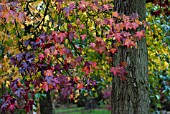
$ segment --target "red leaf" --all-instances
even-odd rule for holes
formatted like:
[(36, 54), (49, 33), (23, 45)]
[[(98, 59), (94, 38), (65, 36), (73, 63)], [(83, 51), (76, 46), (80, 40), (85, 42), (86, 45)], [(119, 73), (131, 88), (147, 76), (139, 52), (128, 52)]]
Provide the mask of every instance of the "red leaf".
[(118, 17), (120, 15), (116, 12), (112, 12), (112, 16), (114, 17)]
[(115, 77), (119, 72), (117, 67), (111, 67), (110, 72), (114, 74)]
[(113, 48), (111, 48), (110, 51), (113, 55), (114, 54), (117, 52), (117, 49)]
[(48, 91), (48, 86), (47, 82), (43, 82), (41, 87), (46, 91)]
[(158, 16), (160, 15), (162, 11), (161, 10), (157, 10), (150, 13), (153, 15)]
[(82, 52), (82, 48), (77, 45), (74, 46), (78, 49), (78, 51)]
[(81, 24), (80, 27), (82, 29), (86, 28), (85, 27), (84, 24)]
[(40, 41), (40, 38), (37, 38), (36, 41), (36, 43)]
[(115, 33), (114, 36), (116, 40), (117, 40), (120, 44), (121, 40), (122, 37), (120, 33)]
[(132, 28), (135, 30), (139, 27), (139, 26), (140, 25), (135, 22), (132, 23)]
[(133, 46), (136, 46), (135, 42), (129, 39), (126, 39), (124, 43), (124, 45), (128, 47), (129, 48)]
[(52, 35), (52, 39), (53, 39), (55, 43), (59, 42), (59, 40), (56, 32), (53, 31), (51, 37)]
[(96, 69), (97, 67), (97, 63), (95, 62), (91, 62), (92, 67)]
[(86, 77), (90, 72), (90, 68), (86, 66), (84, 66), (82, 70), (82, 71), (86, 73)]
[(92, 73), (91, 64), (91, 63), (86, 61), (83, 67), (82, 71), (86, 73), (86, 77), (91, 71)]
[(120, 66), (115, 66), (117, 67), (111, 67), (110, 72), (114, 74), (114, 76), (118, 76), (117, 75), (121, 77), (125, 77), (123, 76), (127, 74), (127, 73), (124, 67)]
[(55, 49), (52, 54), (55, 56), (58, 54), (58, 51)]
[(32, 110), (33, 107), (32, 106), (34, 105), (34, 101), (32, 100), (28, 100), (24, 108), (25, 109), (27, 113), (31, 110)]
[(65, 54), (65, 49), (63, 48), (59, 50), (61, 56)]
[(131, 29), (132, 28), (131, 23), (132, 22), (124, 22), (124, 23), (126, 30)]
[(120, 67), (126, 67), (127, 66), (127, 62), (121, 62), (120, 65)]
[(85, 39), (87, 35), (86, 34), (82, 34), (84, 35), (81, 35), (82, 40), (86, 40)]
[(59, 34), (58, 32), (58, 36), (60, 39), (61, 44), (64, 40), (65, 37), (66, 39), (67, 33), (68, 32), (60, 32)]
[(95, 48), (96, 46), (96, 44), (94, 43), (90, 43), (90, 47)]
[(77, 25), (81, 24), (80, 23), (80, 19), (77, 19), (76, 22)]
[(50, 50), (49, 49), (45, 49), (44, 54), (46, 55), (50, 55)]
[(124, 37), (126, 37), (126, 38), (131, 36), (131, 34), (129, 32), (123, 31), (121, 32)]
[(70, 94), (70, 100), (73, 100), (74, 98), (74, 94)]
[(105, 47), (104, 46), (100, 46), (99, 49), (99, 53), (101, 54), (105, 51)]
[(79, 10), (84, 11), (86, 10), (87, 1), (86, 3), (84, 0), (80, 0), (82, 1), (79, 3)]
[(137, 37), (140, 41), (142, 37), (146, 37), (145, 36), (144, 30), (143, 30), (136, 32), (135, 37)]
[(83, 59), (83, 57), (80, 57), (80, 56), (76, 58), (75, 61), (80, 63)]
[(30, 107), (29, 106), (25, 106), (24, 108), (28, 114), (29, 110), (30, 112)]
[(44, 75), (47, 76), (53, 76), (53, 71), (51, 70), (46, 70), (45, 72), (44, 70)]
[(72, 40), (75, 36), (74, 32), (69, 32), (69, 38), (71, 42)]
[(74, 77), (73, 80), (75, 83), (78, 83), (79, 79), (78, 77)]
[(41, 62), (45, 57), (44, 54), (39, 54), (39, 57), (38, 57)]
[(103, 9), (108, 11), (109, 10), (109, 6), (106, 4), (107, 5), (103, 5)]
[(8, 107), (8, 109), (12, 112), (14, 112), (15, 106), (14, 104), (10, 104)]
[(96, 37), (96, 40), (97, 42), (101, 42), (102, 44), (103, 40), (103, 39), (99, 37)]
[(115, 27), (114, 27), (116, 31), (120, 32), (120, 30), (123, 30), (125, 26), (124, 23), (120, 22), (122, 23), (115, 24)]

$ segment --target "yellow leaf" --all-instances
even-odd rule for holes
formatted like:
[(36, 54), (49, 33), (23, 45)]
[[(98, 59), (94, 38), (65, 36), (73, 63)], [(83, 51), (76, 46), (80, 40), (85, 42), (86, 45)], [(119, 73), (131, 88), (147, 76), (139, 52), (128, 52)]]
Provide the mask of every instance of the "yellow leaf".
[(95, 88), (92, 88), (92, 91), (95, 91)]
[(111, 82), (112, 81), (112, 77), (109, 77), (108, 80), (108, 82)]
[(46, 16), (45, 17), (45, 22), (49, 21), (49, 15), (48, 15)]
[(9, 87), (10, 83), (10, 81), (6, 81), (6, 87)]
[(84, 96), (87, 96), (88, 94), (89, 93), (84, 93)]
[(47, 31), (47, 27), (45, 27), (43, 26), (44, 31)]

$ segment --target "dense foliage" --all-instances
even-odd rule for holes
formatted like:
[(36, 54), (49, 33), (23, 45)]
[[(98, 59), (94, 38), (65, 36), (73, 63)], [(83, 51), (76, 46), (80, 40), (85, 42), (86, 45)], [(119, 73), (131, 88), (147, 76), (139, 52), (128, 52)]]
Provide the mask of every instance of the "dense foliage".
[(146, 35), (147, 39), (149, 62), (149, 80), (150, 86), (149, 84), (150, 90), (150, 96), (152, 105), (152, 109), (153, 107), (155, 109), (153, 110), (164, 109), (166, 104), (170, 102), (170, 97), (169, 99), (170, 93), (170, 82), (169, 84), (170, 78), (170, 64), (169, 66), (170, 60), (170, 33), (169, 35), (170, 27), (170, 22), (168, 21), (170, 17), (169, 18), (168, 11), (166, 10), (168, 7), (168, 1), (165, 0), (164, 3), (162, 0), (162, 3), (157, 2), (157, 4), (153, 4), (149, 3), (147, 5), (147, 21), (149, 24), (148, 28), (147, 29), (147, 33)]
[[(145, 36), (145, 31), (139, 29), (146, 23), (139, 21), (138, 14), (132, 14), (128, 16), (113, 11), (113, 0), (104, 0), (100, 1), (96, 0), (88, 0), (90, 1), (80, 0), (73, 1), (67, 0), (60, 0), (52, 1), (48, 0), (30, 1), (16, 1), (8, 2), (5, 0), (0, 1), (0, 72), (1, 96), (0, 107), (1, 111), (12, 111), (19, 109), (25, 109), (26, 112), (30, 111), (38, 95), (48, 91), (55, 90), (58, 94), (77, 102), (80, 95), (97, 97), (100, 91), (108, 85), (111, 84), (112, 75), (119, 76), (122, 81), (126, 81), (126, 70), (127, 63), (123, 61), (118, 66), (113, 66), (112, 62), (114, 61), (112, 58), (117, 51), (118, 47), (133, 48), (137, 48), (137, 42)], [(161, 17), (153, 17), (153, 13), (160, 9), (158, 7), (150, 3), (147, 6), (147, 20), (149, 23), (146, 34), (147, 38), (149, 57), (149, 75), (151, 95), (151, 99), (153, 103), (157, 104), (159, 100), (166, 99), (169, 94), (169, 87), (168, 82), (170, 73), (169, 68), (169, 35), (168, 31), (169, 29), (168, 22), (163, 20), (170, 18), (164, 15)], [(160, 107), (159, 103), (156, 107)]]
[[(1, 3), (1, 22), (4, 25), (3, 32), (6, 36), (7, 43), (2, 43), (3, 47), (6, 48), (11, 45), (15, 48), (19, 49), (19, 51), (12, 51), (8, 49), (10, 54), (10, 65), (8, 70), (11, 77), (17, 77), (11, 74), (13, 73), (11, 68), (18, 69), (17, 79), (10, 79), (9, 90), (3, 94), (1, 101), (1, 110), (4, 111), (10, 110), (12, 112), (17, 108), (23, 108), (28, 112), (32, 107), (35, 93), (44, 91), (48, 91), (52, 89), (56, 90), (65, 97), (75, 98), (75, 93), (82, 89), (87, 90), (91, 89), (94, 91), (95, 86), (104, 80), (110, 80), (111, 76), (110, 72), (116, 76), (118, 75), (122, 81), (126, 79), (127, 72), (125, 71), (126, 63), (122, 61), (119, 66), (112, 66), (112, 57), (119, 46), (124, 46), (128, 48), (133, 48), (138, 40), (145, 36), (143, 31), (137, 30), (142, 24), (138, 19), (138, 15), (134, 14), (127, 16), (113, 12), (113, 5), (108, 4), (110, 1), (100, 2), (96, 1), (94, 2), (81, 0), (83, 1), (67, 1), (69, 2), (57, 1), (53, 2), (49, 1), (41, 1), (35, 2), (31, 1), (19, 2)], [(8, 59), (6, 54), (4, 51), (5, 56), (2, 56), (3, 59)], [(21, 98), (23, 101), (21, 106), (19, 103)], [(11, 39), (10, 43), (8, 39)]]

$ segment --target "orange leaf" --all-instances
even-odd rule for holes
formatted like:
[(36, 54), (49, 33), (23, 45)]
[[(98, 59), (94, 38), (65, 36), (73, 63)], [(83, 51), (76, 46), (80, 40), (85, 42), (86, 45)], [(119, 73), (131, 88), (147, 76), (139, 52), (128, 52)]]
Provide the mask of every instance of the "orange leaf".
[(81, 83), (79, 83), (77, 86), (78, 89), (81, 89), (85, 86)]
[(114, 17), (118, 17), (120, 15), (116, 12), (112, 12), (112, 16)]

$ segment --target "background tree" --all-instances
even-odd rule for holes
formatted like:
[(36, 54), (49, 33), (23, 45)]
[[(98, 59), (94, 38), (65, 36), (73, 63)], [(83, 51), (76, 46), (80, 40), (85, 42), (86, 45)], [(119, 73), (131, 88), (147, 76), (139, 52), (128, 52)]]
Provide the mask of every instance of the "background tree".
[[(113, 58), (114, 62), (114, 66), (118, 64), (122, 61), (126, 61), (128, 65), (127, 68), (128, 74), (126, 77), (127, 81), (122, 81), (118, 78), (114, 76), (113, 78), (112, 85), (112, 114), (148, 114), (149, 112), (149, 106), (148, 85), (148, 64), (147, 55), (146, 39), (142, 39), (142, 40), (137, 42), (137, 48), (127, 49), (123, 47), (120, 47), (117, 54)], [(145, 20), (145, 12), (146, 14), (145, 5), (145, 0), (114, 0), (114, 9), (120, 13), (125, 13), (123, 14), (129, 15), (133, 13), (138, 13), (142, 20)], [(143, 29), (145, 28), (140, 28)]]
[(147, 39), (148, 53), (149, 67), (148, 65), (149, 71), (149, 90), (150, 90), (149, 94), (151, 102), (150, 107), (151, 105), (151, 111), (156, 112), (156, 111), (165, 110), (170, 110), (168, 105), (170, 101), (170, 83), (169, 85), (170, 77), (170, 68), (169, 64), (170, 56), (170, 42), (170, 23), (168, 20), (170, 16), (167, 14), (169, 14), (168, 5), (170, 1), (166, 0), (163, 0), (156, 3), (147, 3), (146, 7), (147, 11), (146, 15), (147, 15), (146, 21), (150, 24), (148, 25), (146, 35)]

